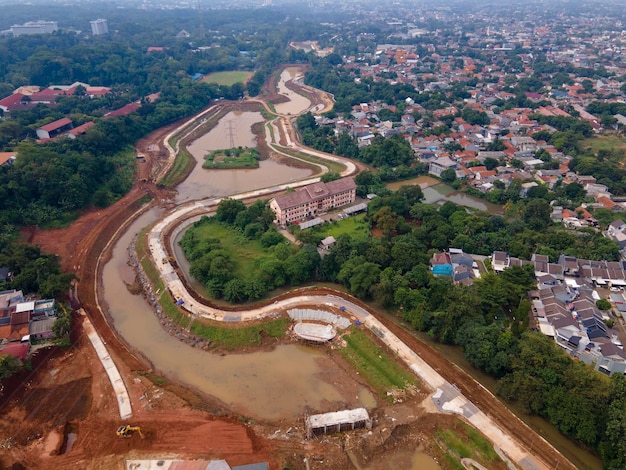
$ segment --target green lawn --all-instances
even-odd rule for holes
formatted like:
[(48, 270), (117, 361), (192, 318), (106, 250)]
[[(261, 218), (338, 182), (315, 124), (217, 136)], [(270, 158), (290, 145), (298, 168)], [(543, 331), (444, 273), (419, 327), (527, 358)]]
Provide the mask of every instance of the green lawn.
[(231, 86), (236, 83), (244, 83), (252, 74), (251, 72), (243, 71), (224, 71), (222, 72), (215, 72), (208, 75), (203, 78), (202, 81), (208, 83), (216, 83), (219, 85), (227, 86)]
[(313, 163), (317, 163), (327, 167), (330, 172), (338, 173), (342, 173), (346, 168), (343, 164), (336, 162), (322, 159), (318, 157), (313, 156), (303, 153), (299, 152), (283, 147), (279, 146), (280, 152), (284, 153), (304, 161)]
[(247, 238), (239, 231), (216, 222), (212, 222), (194, 227), (194, 235), (196, 240), (209, 239), (219, 239), (221, 248), (229, 252), (233, 260), (236, 260), (235, 277), (242, 279), (248, 278), (252, 272), (256, 271), (255, 260), (267, 254), (267, 250), (263, 248), (259, 240), (251, 240)]
[(259, 152), (253, 148), (240, 148), (214, 150), (205, 157), (205, 161), (202, 168), (211, 169), (244, 168), (257, 168), (258, 164)]
[[(189, 152), (186, 149), (184, 145), (182, 145), (176, 157), (172, 166), (168, 172), (158, 183), (163, 186), (171, 188), (180, 183), (187, 170), (188, 166), (193, 164), (193, 158)], [(169, 142), (173, 149), (176, 147), (177, 138), (172, 138)]]
[(334, 222), (313, 228), (314, 232), (324, 237), (332, 236), (337, 239), (340, 235), (347, 234), (354, 238), (365, 238), (369, 236), (369, 228), (367, 223), (365, 220), (365, 214), (363, 213), (339, 220), (338, 215), (333, 215)]
[(595, 153), (601, 150), (626, 150), (626, 140), (620, 136), (614, 135), (603, 135), (600, 136), (584, 140), (581, 146), (583, 148), (589, 148)]
[(268, 321), (258, 325), (238, 327), (233, 328), (207, 325), (199, 322), (193, 322), (189, 330), (196, 335), (211, 340), (211, 347), (222, 347), (229, 350), (234, 350), (238, 348), (253, 345), (260, 345), (264, 335), (268, 337), (277, 338), (281, 338), (285, 335), (291, 320), (287, 318), (282, 318)]
[(497, 463), (502, 461), (493, 448), (493, 444), (476, 429), (458, 420), (453, 429), (439, 429), (436, 434), (437, 440), (442, 443), (446, 453), (446, 461), (459, 470), (463, 470), (464, 467), (458, 462), (463, 458), (472, 458), (488, 468)]
[(409, 385), (417, 385), (417, 380), (412, 374), (399, 365), (398, 361), (390, 351), (384, 350), (372, 341), (363, 329), (365, 327), (358, 327), (352, 326), (349, 334), (342, 336), (347, 344), (347, 348), (339, 348), (340, 352), (348, 361), (368, 382), (380, 397), (387, 400), (393, 399), (386, 393), (393, 389), (405, 390)]

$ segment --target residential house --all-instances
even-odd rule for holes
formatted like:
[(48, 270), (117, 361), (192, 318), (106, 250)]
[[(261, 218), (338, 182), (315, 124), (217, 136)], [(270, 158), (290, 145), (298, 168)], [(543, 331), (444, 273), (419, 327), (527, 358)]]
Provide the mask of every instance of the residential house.
[(607, 228), (605, 235), (606, 236), (617, 243), (621, 249), (626, 248), (626, 224), (623, 220), (619, 219), (610, 224)]
[(494, 251), (491, 258), (492, 269), (496, 272), (501, 272), (510, 266), (510, 259), (508, 253), (500, 251)]
[(0, 100), (0, 108), (4, 113), (8, 113), (15, 110), (24, 109), (31, 105), (30, 100), (26, 95), (18, 92), (10, 95)]
[(26, 341), (25, 343), (16, 341), (9, 343), (0, 350), (0, 354), (12, 356), (19, 361), (22, 362), (27, 358), (30, 350), (30, 346)]
[(0, 267), (0, 282), (4, 282), (12, 280), (13, 275), (9, 267)]
[(21, 341), (25, 339), (46, 339), (54, 337), (52, 326), (56, 319), (56, 304), (54, 299), (40, 300), (25, 300), (21, 291), (10, 290), (8, 291), (0, 292), (0, 340), (13, 341)]
[(0, 166), (5, 165), (11, 165), (15, 162), (17, 154), (16, 152), (0, 152)]
[(436, 176), (440, 176), (442, 172), (448, 169), (457, 169), (457, 163), (453, 161), (448, 157), (440, 157), (435, 160), (431, 161), (429, 165), (429, 173)]
[(76, 127), (72, 129), (65, 134), (69, 137), (69, 138), (74, 139), (79, 135), (86, 133), (88, 129), (89, 129), (95, 125), (94, 121), (90, 121)]
[(331, 247), (335, 245), (336, 241), (336, 240), (333, 236), (329, 236), (321, 240), (321, 241), (318, 247), (318, 251), (319, 251), (321, 255), (328, 253)]
[(124, 116), (128, 115), (138, 110), (141, 106), (141, 102), (133, 102), (115, 110), (109, 112), (105, 114), (105, 117), (110, 118)]

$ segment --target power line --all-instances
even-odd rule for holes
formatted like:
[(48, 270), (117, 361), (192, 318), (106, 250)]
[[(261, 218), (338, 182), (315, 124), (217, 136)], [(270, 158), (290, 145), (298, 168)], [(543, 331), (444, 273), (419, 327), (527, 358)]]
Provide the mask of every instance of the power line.
[(236, 121), (233, 119), (227, 121), (227, 134), (229, 138), (230, 148), (234, 148), (235, 146), (235, 134), (236, 130), (234, 129), (233, 124)]
[(197, 4), (198, 16), (200, 28), (200, 34), (203, 39), (205, 37), (205, 33), (202, 15), (201, 5), (200, 0), (197, 0)]

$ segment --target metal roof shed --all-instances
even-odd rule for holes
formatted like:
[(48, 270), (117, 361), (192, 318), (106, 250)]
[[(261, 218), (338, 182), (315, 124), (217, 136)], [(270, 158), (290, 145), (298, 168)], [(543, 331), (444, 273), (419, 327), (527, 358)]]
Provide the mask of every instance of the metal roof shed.
[(310, 438), (317, 434), (325, 434), (350, 430), (361, 427), (371, 429), (372, 423), (366, 408), (356, 408), (358, 409), (347, 410), (308, 416), (305, 421), (307, 438)]
[(320, 225), (324, 223), (324, 220), (320, 218), (314, 218), (314, 219), (303, 222), (302, 222), (298, 224), (301, 230), (307, 229), (317, 225)]
[(262, 462), (258, 463), (250, 464), (233, 467), (232, 466), (232, 470), (269, 470), (269, 466), (267, 462)]
[(365, 203), (360, 203), (353, 206), (343, 209), (343, 212), (348, 215), (367, 210), (367, 204)]

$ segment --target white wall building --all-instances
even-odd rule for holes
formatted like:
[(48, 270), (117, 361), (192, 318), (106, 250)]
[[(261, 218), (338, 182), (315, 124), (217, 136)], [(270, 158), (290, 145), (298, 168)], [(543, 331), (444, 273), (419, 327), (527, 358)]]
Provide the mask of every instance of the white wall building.
[(92, 35), (101, 35), (106, 34), (109, 32), (108, 28), (108, 24), (106, 19), (95, 19), (97, 20), (90, 21), (90, 23)]
[(28, 22), (21, 25), (12, 25), (11, 30), (13, 36), (27, 35), (38, 34), (48, 34), (54, 32), (58, 30), (58, 26), (57, 22), (51, 21), (43, 21), (39, 20), (41, 21)]

